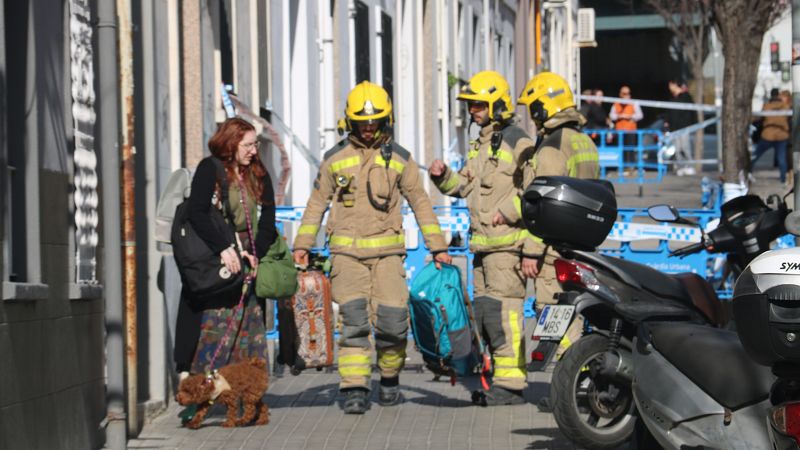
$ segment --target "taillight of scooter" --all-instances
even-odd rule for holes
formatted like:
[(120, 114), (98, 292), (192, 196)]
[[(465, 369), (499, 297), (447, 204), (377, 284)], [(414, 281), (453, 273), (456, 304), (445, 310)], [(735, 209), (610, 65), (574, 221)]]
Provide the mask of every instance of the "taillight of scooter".
[(771, 419), (772, 425), (779, 433), (792, 437), (800, 445), (800, 402), (794, 402), (780, 405), (771, 410)]
[(589, 267), (573, 261), (562, 259), (556, 259), (554, 265), (558, 281), (561, 285), (570, 284), (588, 289), (593, 290), (593, 286), (600, 285), (594, 274), (594, 271)]
[(607, 287), (600, 282), (596, 277), (594, 269), (583, 264), (571, 260), (559, 259), (555, 260), (554, 265), (558, 282), (567, 290), (577, 288), (581, 288), (601, 295), (613, 301), (618, 301), (616, 295)]

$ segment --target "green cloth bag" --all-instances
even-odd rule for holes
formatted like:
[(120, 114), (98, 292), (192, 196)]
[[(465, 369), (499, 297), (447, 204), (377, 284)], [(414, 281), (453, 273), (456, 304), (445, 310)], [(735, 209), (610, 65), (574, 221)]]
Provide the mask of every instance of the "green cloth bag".
[(260, 260), (255, 283), (256, 295), (262, 298), (279, 299), (291, 297), (295, 294), (298, 288), (297, 275), (297, 271), (292, 256), (285, 238), (279, 235), (276, 240), (270, 247), (267, 252)]

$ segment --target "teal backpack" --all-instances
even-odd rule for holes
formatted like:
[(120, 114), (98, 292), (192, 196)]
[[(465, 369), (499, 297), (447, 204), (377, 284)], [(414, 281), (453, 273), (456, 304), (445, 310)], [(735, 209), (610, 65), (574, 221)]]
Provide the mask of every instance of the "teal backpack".
[(479, 370), (480, 356), (479, 344), (468, 305), (461, 282), (460, 270), (455, 266), (444, 264), (437, 270), (434, 263), (428, 263), (413, 280), (410, 291), (409, 306), (412, 330), (416, 345), (422, 355), (425, 365), (437, 375), (462, 376), (474, 374)]

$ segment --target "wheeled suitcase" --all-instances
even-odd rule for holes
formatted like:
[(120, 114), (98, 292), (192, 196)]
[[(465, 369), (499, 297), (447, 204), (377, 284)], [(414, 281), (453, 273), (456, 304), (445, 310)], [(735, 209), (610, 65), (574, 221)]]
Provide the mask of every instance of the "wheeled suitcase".
[(305, 368), (322, 368), (332, 366), (334, 362), (333, 329), (333, 313), (330, 282), (323, 272), (318, 270), (298, 271), (298, 290), (292, 298), (279, 300), (279, 351), (278, 362), (289, 366), (292, 374), (297, 375)]

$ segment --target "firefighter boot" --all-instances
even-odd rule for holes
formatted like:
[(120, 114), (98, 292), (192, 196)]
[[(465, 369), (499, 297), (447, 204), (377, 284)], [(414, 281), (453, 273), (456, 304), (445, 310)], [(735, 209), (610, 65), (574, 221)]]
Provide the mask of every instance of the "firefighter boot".
[(341, 391), (344, 393), (345, 397), (342, 408), (346, 414), (363, 414), (368, 410), (370, 405), (369, 396), (369, 390), (358, 388), (353, 388)]
[(399, 377), (394, 377), (392, 378), (381, 378), (379, 389), (379, 404), (382, 406), (393, 406), (401, 403), (402, 397), (399, 386)]

